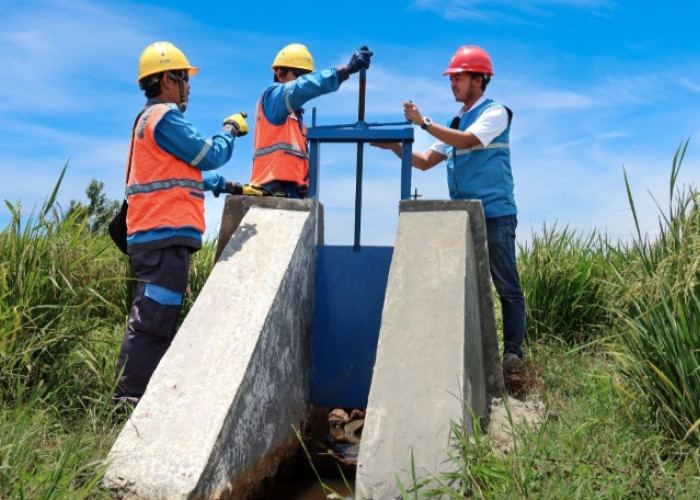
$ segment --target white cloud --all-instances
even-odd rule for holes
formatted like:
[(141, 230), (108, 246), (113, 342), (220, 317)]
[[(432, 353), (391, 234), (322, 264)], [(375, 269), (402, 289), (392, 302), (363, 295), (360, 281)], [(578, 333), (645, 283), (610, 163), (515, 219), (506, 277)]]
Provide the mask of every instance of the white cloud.
[(531, 14), (542, 17), (549, 14), (548, 9), (555, 7), (568, 7), (588, 11), (592, 14), (600, 15), (616, 7), (616, 2), (609, 0), (531, 0), (527, 1), (517, 0), (415, 0), (412, 4), (413, 8), (435, 12), (449, 20), (458, 20), (481, 21), (485, 23), (493, 23), (497, 20), (508, 20), (512, 22), (522, 22), (523, 19), (507, 12), (513, 10)]

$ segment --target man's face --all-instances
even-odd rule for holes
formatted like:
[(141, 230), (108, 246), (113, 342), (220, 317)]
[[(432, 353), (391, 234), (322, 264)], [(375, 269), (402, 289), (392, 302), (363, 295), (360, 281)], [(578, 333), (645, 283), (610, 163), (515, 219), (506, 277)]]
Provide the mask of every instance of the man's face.
[(166, 73), (163, 79), (162, 91), (161, 98), (166, 102), (180, 103), (181, 101), (179, 80), (182, 79), (184, 94), (184, 101), (187, 102), (189, 98), (190, 90), (189, 78), (185, 78), (186, 73), (178, 71), (173, 73), (174, 79)]
[(451, 88), (457, 102), (467, 103), (475, 101), (481, 94), (481, 77), (475, 77), (469, 73), (464, 72), (450, 75)]
[(292, 68), (276, 68), (275, 73), (278, 82), (284, 83), (295, 80), (301, 75), (309, 73), (309, 71)]

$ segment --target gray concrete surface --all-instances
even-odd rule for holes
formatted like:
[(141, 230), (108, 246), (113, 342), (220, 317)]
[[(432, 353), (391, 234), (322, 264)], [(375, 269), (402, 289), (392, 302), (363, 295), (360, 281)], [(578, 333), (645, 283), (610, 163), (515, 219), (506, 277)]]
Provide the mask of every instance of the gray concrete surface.
[(263, 208), (268, 208), (284, 210), (294, 210), (311, 211), (316, 214), (315, 218), (318, 228), (316, 236), (316, 243), (323, 245), (323, 205), (313, 200), (307, 200), (289, 199), (277, 197), (241, 196), (227, 196), (225, 201), (222, 220), (219, 231), (215, 260), (218, 260), (229, 240), (251, 207), (255, 206)]
[[(273, 476), (279, 462), (296, 451), (298, 445), (292, 426), (300, 427), (308, 409), (308, 389), (315, 253), (314, 236), (316, 230), (310, 202), (271, 199), (269, 208), (249, 206), (218, 261), (168, 351), (155, 372), (146, 393), (121, 432), (109, 455), (104, 484), (117, 489), (123, 497), (152, 499), (229, 498), (244, 499), (263, 478)], [(228, 199), (223, 221), (232, 216)], [(293, 205), (292, 209), (273, 208), (289, 203)]]
[(484, 265), (486, 238), (481, 205), (478, 201), (409, 201), (401, 203), (398, 229), (385, 300), (366, 418), (361, 442), (356, 479), (356, 499), (386, 500), (400, 497), (396, 477), (407, 487), (412, 486), (411, 460), (412, 454), (418, 479), (453, 470), (447, 454), (451, 444), (450, 421), (472, 428), (471, 409), (478, 416), (487, 416), (487, 393), (502, 391), (503, 383), (498, 356), (492, 295), (487, 257)]

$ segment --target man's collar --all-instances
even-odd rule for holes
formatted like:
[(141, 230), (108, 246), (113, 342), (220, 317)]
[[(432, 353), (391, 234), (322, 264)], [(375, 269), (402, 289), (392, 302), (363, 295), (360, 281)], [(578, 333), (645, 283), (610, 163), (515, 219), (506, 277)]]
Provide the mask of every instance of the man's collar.
[(162, 99), (159, 97), (154, 97), (152, 98), (148, 98), (145, 106), (149, 106), (157, 104), (163, 104), (161, 103), (168, 104), (177, 104), (173, 102), (167, 102)]
[(466, 109), (464, 105), (462, 107), (459, 112), (460, 116), (463, 114), (468, 112), (475, 108), (485, 101), (486, 99), (485, 95), (482, 94), (480, 98), (468, 109)]

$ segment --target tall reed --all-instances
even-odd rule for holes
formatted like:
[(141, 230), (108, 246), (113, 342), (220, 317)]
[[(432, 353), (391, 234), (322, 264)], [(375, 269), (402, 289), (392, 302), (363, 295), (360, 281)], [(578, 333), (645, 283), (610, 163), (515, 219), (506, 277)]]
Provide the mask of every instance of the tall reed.
[(527, 310), (527, 341), (538, 340), (548, 336), (555, 336), (570, 342), (579, 342), (594, 339), (604, 335), (610, 324), (608, 305), (611, 299), (611, 290), (607, 283), (606, 249), (595, 230), (587, 235), (578, 234), (567, 226), (561, 229), (555, 225), (551, 228), (544, 225), (540, 234), (533, 233), (531, 246), (520, 246), (518, 264)]
[(125, 261), (119, 258), (107, 236), (91, 233), (77, 211), (64, 219), (53, 205), (53, 195), (46, 202), (39, 213), (23, 217), (19, 208), (8, 205), (12, 215), (11, 223), (0, 233), (0, 348), (0, 402), (16, 402), (19, 386), (27, 390), (41, 383), (51, 387), (66, 385), (65, 390), (86, 397), (97, 397), (104, 388), (103, 371), (110, 363), (110, 352), (104, 334), (125, 319), (123, 298), (126, 285)]
[(675, 439), (687, 439), (696, 446), (700, 444), (700, 313), (700, 194), (692, 187), (677, 188), (677, 179), (688, 146), (689, 140), (679, 146), (674, 157), (670, 175), (668, 213), (664, 212), (658, 202), (654, 200), (660, 212), (658, 237), (654, 240), (641, 232), (634, 202), (626, 175), (625, 182), (637, 232), (637, 238), (629, 244), (620, 245), (616, 251), (618, 258), (613, 260), (615, 283), (622, 300), (616, 308), (620, 321), (617, 326), (620, 349), (615, 352), (630, 388), (635, 389), (631, 397), (642, 397), (650, 402), (653, 413), (666, 427), (668, 433)]

